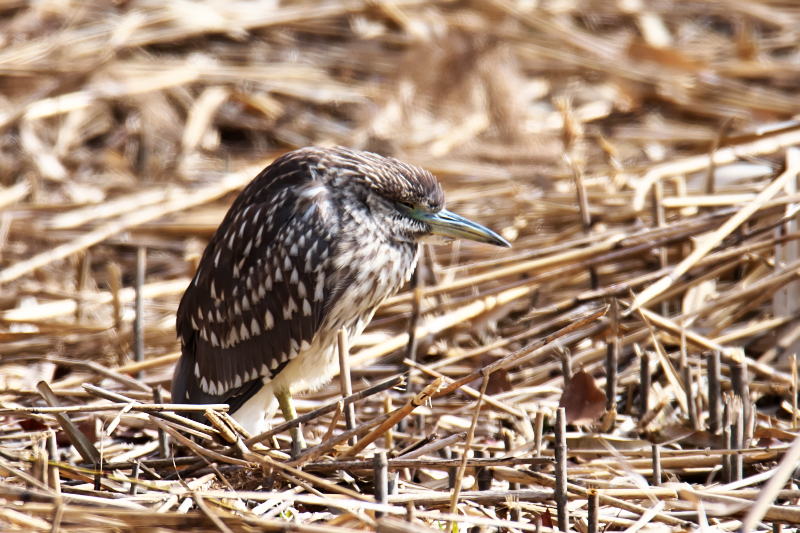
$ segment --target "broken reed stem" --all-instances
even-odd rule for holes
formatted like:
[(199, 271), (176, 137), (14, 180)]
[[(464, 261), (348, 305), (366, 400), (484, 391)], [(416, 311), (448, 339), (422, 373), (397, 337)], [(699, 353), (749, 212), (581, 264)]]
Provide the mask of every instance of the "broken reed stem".
[[(726, 396), (724, 399), (722, 426), (722, 449), (729, 450), (733, 449), (731, 422), (731, 407), (730, 396)], [(725, 483), (730, 483), (733, 481), (732, 476), (732, 463), (731, 456), (726, 454), (722, 458), (722, 476)]]
[(651, 448), (652, 458), (652, 480), (653, 486), (657, 486), (661, 485), (662, 481), (661, 462), (661, 451), (659, 445), (653, 444)]
[(708, 419), (709, 429), (712, 434), (717, 434), (720, 430), (722, 426), (721, 399), (721, 371), (720, 350), (714, 350), (707, 356), (707, 369), (709, 413)]
[[(133, 343), (134, 361), (141, 364), (144, 360), (144, 304), (143, 289), (145, 278), (147, 256), (146, 247), (140, 245), (137, 250), (136, 276), (135, 285), (135, 317), (133, 331)], [(143, 377), (143, 371), (136, 372), (136, 379), (140, 381)]]
[(555, 459), (556, 463), (555, 484), (555, 498), (557, 509), (558, 531), (565, 532), (569, 531), (569, 518), (567, 488), (567, 454), (566, 431), (566, 419), (565, 408), (559, 407), (557, 411), (555, 430)]
[(731, 384), (734, 395), (738, 397), (741, 402), (744, 424), (749, 426), (750, 420), (750, 395), (749, 391), (747, 365), (743, 349), (732, 349), (730, 355), (729, 368), (731, 376)]
[[(468, 431), (460, 464), (457, 471), (450, 504), (450, 514), (457, 514), (459, 494), (461, 489), (461, 485), (467, 465), (468, 455), (472, 445), (475, 430), (485, 394), (489, 381), (489, 372), (483, 374), (483, 381), (481, 386), (480, 395), (474, 409), (471, 425)], [(454, 522), (451, 527), (454, 533), (458, 533), (456, 524)]]
[(607, 401), (606, 408), (609, 412), (616, 404), (616, 399), (618, 367), (620, 351), (619, 330), (619, 306), (618, 301), (615, 297), (612, 301), (610, 313), (611, 317), (611, 337), (607, 344), (606, 373), (606, 397)]
[[(484, 466), (475, 467), (475, 473), (476, 483), (479, 491), (486, 491), (491, 490), (493, 478), (493, 470)], [(474, 451), (474, 458), (478, 460), (486, 458), (487, 453), (482, 451)]]
[[(744, 440), (744, 411), (743, 404), (736, 401), (734, 422), (732, 426), (731, 437), (731, 445), (733, 449), (742, 449)], [(743, 457), (739, 454), (731, 455), (731, 481), (733, 482), (742, 480), (743, 474)]]
[(691, 365), (689, 364), (688, 359), (686, 340), (686, 329), (681, 322), (680, 368), (682, 382), (687, 401), (688, 410), (687, 414), (691, 427), (696, 431), (700, 430), (695, 398), (693, 394), (693, 389)]
[[(388, 486), (388, 463), (387, 456), (385, 451), (379, 451), (373, 456), (374, 494), (376, 502), (388, 505), (388, 497), (389, 493)], [(376, 511), (375, 518), (381, 518), (385, 514), (381, 511)]]
[(132, 496), (136, 496), (138, 490), (138, 486), (137, 482), (139, 478), (141, 465), (138, 461), (133, 467), (131, 474), (131, 478), (132, 480), (130, 484), (129, 493)]
[(639, 402), (639, 419), (641, 421), (649, 410), (649, 403), (650, 391), (652, 386), (651, 382), (650, 361), (650, 352), (646, 350), (641, 350), (637, 343), (634, 346), (635, 352), (639, 355), (640, 367)]
[[(349, 360), (349, 346), (346, 329), (342, 328), (338, 334), (338, 348), (340, 371), (339, 375), (341, 392), (342, 397), (346, 398), (352, 395), (352, 390)], [(356, 426), (356, 422), (354, 404), (351, 402), (344, 406), (345, 421), (347, 429), (351, 430)], [(354, 435), (349, 442), (351, 446), (356, 444), (356, 438)]]
[(587, 528), (587, 533), (599, 533), (598, 527), (599, 523), (599, 501), (598, 492), (595, 488), (588, 491), (588, 515), (587, 519), (588, 523)]
[[(458, 463), (448, 468), (448, 487), (447, 487), (449, 491), (454, 489), (457, 473), (458, 467)], [(447, 446), (442, 448), (438, 450), (439, 455), (445, 460), (449, 461), (453, 459), (458, 459), (458, 455), (453, 453), (451, 446)]]

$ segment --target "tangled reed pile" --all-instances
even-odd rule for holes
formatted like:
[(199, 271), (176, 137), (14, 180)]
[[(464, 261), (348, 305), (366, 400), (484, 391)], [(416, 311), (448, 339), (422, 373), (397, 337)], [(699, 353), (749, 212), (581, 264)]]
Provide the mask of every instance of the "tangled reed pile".
[[(0, 0), (0, 528), (21, 531), (297, 531), (304, 532), (472, 530), (498, 531), (706, 529), (747, 531), (800, 525), (799, 491), (792, 477), (798, 460), (796, 352), (800, 339), (799, 174), (798, 71), (800, 5), (784, 0), (680, 0), (358, 1), (39, 2)], [(267, 163), (290, 149), (312, 145), (342, 145), (388, 154), (432, 170), (442, 181), (452, 210), (501, 232), (514, 246), (504, 251), (472, 243), (427, 247), (415, 283), (382, 306), (368, 330), (351, 349), (352, 395), (343, 403), (339, 380), (299, 399), (308, 448), (300, 457), (290, 457), (287, 423), (262, 436), (242, 435), (226, 415), (227, 405), (205, 406), (210, 426), (191, 424), (171, 402), (167, 387), (178, 348), (174, 330), (176, 306), (206, 242), (238, 191)], [(356, 425), (349, 431), (341, 412), (355, 401)]]

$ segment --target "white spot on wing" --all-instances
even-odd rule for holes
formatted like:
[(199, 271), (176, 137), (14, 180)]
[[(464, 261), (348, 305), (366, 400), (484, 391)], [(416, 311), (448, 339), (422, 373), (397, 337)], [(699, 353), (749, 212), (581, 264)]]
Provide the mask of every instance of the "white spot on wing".
[(296, 303), (290, 295), (286, 304), (283, 308), (283, 314), (284, 320), (290, 320), (292, 316), (293, 312), (298, 310)]
[(238, 333), (235, 327), (232, 327), (229, 332), (228, 341), (229, 345), (232, 346), (238, 343), (239, 341)]
[(318, 281), (315, 286), (314, 302), (315, 301), (322, 301), (324, 296), (323, 292), (324, 286), (324, 282), (322, 281)]

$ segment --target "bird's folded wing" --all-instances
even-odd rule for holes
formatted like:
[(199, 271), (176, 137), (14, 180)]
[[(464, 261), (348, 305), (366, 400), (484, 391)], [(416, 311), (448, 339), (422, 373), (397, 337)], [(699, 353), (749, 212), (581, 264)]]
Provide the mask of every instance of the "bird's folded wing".
[(243, 191), (207, 247), (197, 272), (179, 307), (177, 329), (182, 342), (182, 356), (173, 380), (173, 398), (177, 401), (196, 403), (225, 402), (243, 403), (260, 389), (264, 380), (272, 379), (301, 350), (312, 344), (330, 306), (336, 284), (332, 264), (334, 239), (339, 222), (325, 183), (315, 180), (308, 161), (299, 162), (287, 158), (268, 167)]

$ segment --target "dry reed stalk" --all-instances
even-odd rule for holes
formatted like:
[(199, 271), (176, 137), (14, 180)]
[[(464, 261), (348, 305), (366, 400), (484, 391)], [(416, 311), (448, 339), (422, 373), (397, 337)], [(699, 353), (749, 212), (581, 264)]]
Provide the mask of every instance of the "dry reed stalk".
[[(800, 139), (791, 44), (799, 40), (793, 9), (778, 0), (758, 4), (695, 2), (669, 12), (646, 0), (593, 12), (603, 24), (589, 24), (579, 1), (523, 6), (504, 0), (453, 5), (409, 0), (378, 5), (332, 0), (316, 5), (232, 2), (222, 5), (124, 3), (85, 11), (13, 1), (0, 5), (0, 77), (4, 84), (0, 126), (0, 496), (26, 504), (0, 513), (0, 528), (48, 530), (295, 530), (301, 533), (430, 530), (449, 522), (461, 529), (477, 527), (549, 532), (540, 517), (555, 510), (553, 491), (502, 488), (551, 483), (537, 472), (555, 456), (547, 424), (571, 373), (581, 368), (603, 387), (629, 393), (625, 407), (582, 434), (568, 437), (570, 515), (581, 532), (605, 524), (632, 532), (667, 519), (674, 527), (737, 529), (739, 521), (798, 524), (796, 506), (764, 506), (770, 498), (797, 499), (797, 490), (774, 491), (795, 450), (797, 317), (791, 305), (798, 293), (796, 143)], [(236, 193), (264, 164), (291, 148), (317, 144), (366, 148), (422, 165), (441, 178), (449, 208), (493, 228), (514, 244), (505, 252), (471, 242), (425, 246), (423, 264), (433, 283), (406, 288), (383, 305), (361, 339), (350, 339), (352, 388), (364, 392), (350, 395), (344, 380), (297, 397), (301, 419), (251, 437), (219, 406), (156, 405), (153, 392), (168, 386), (180, 346), (174, 335), (175, 307), (196, 269), (196, 261)], [(384, 505), (354, 492), (376, 478), (369, 458), (383, 452), (400, 491)], [(726, 390), (743, 399), (742, 443), (726, 444), (719, 397)], [(104, 459), (87, 469), (67, 443), (55, 415), (71, 417), (70, 438), (86, 440)], [(311, 447), (295, 462), (289, 458), (285, 431), (303, 422)], [(724, 460), (742, 467), (743, 480), (708, 488), (711, 472)], [(637, 488), (634, 474), (657, 475), (662, 469), (683, 488)], [(414, 395), (441, 376), (446, 386), (407, 417)], [(136, 284), (136, 250), (147, 248), (147, 283)], [(34, 385), (47, 381), (61, 407), (46, 407)], [(212, 426), (190, 422), (180, 412), (209, 409)], [(638, 425), (629, 421), (635, 383), (641, 379)], [(599, 316), (611, 298), (625, 310), (612, 320)], [(410, 366), (402, 356), (414, 362), (411, 389), (394, 389)], [(358, 434), (368, 441), (357, 451), (345, 442)], [(459, 476), (487, 490), (460, 490)], [(574, 506), (598, 491), (588, 513)], [(137, 292), (142, 321), (132, 332)], [(167, 433), (174, 457), (161, 460)], [(485, 395), (467, 386), (481, 376)], [(355, 403), (361, 426), (347, 421)], [(712, 434), (693, 431), (707, 418)], [(659, 373), (645, 368), (655, 352)], [(130, 363), (135, 345), (143, 361)], [(437, 458), (448, 447), (454, 459)]]

